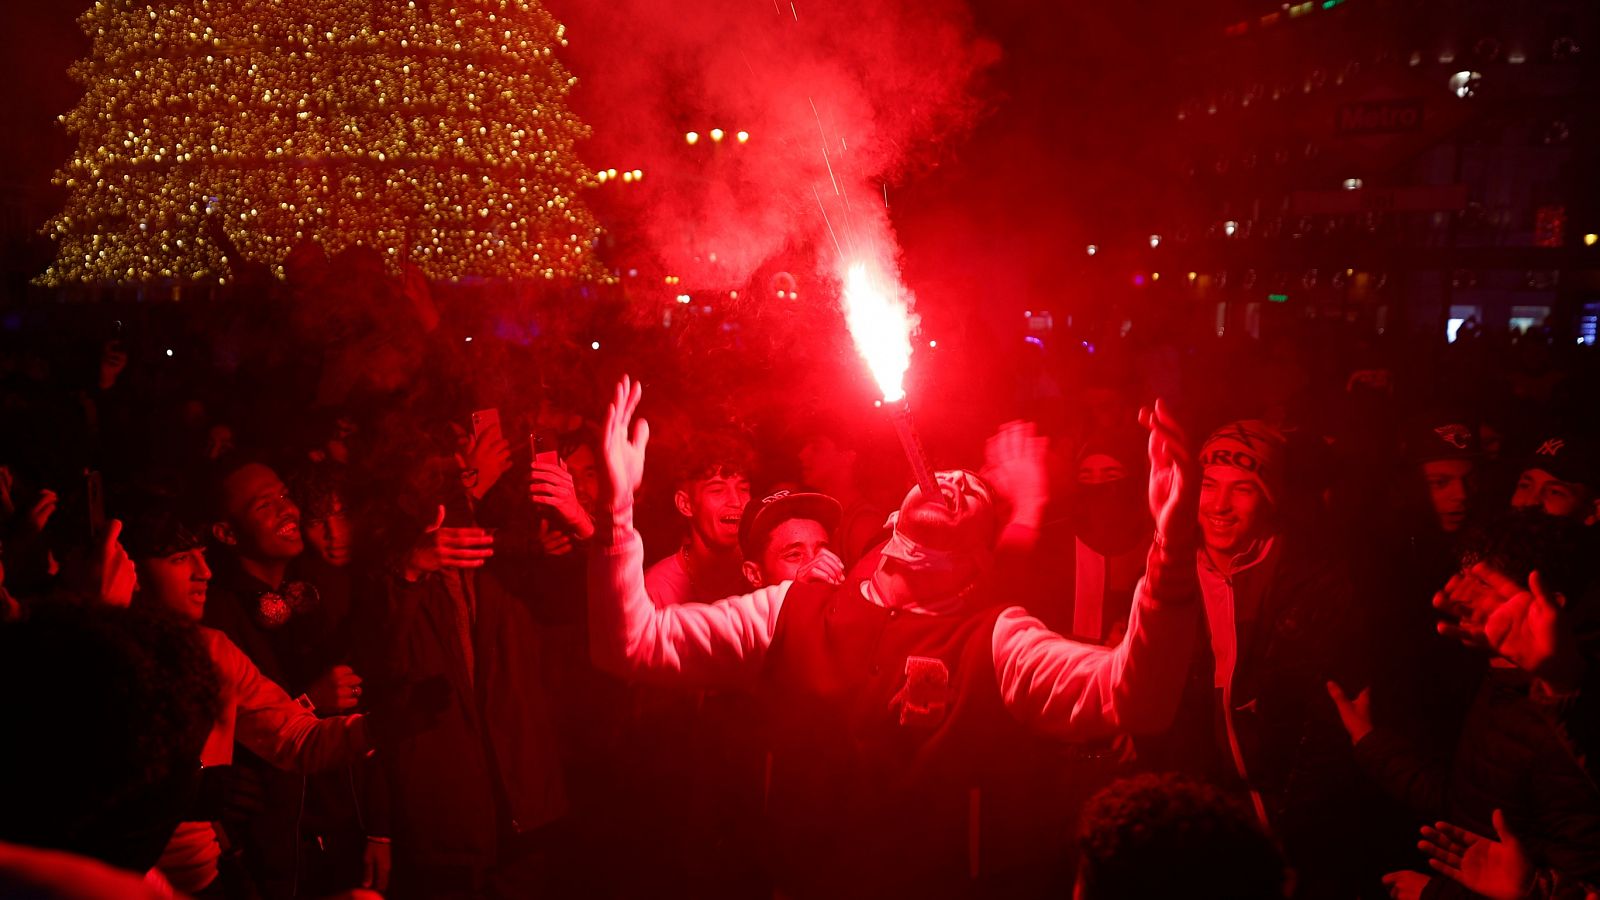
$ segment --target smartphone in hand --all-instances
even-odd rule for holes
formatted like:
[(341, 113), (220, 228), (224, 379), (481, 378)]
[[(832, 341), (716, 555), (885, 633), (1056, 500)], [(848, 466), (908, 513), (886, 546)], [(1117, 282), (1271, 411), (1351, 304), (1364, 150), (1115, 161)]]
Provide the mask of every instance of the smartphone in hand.
[(558, 452), (554, 449), (547, 449), (547, 443), (544, 437), (536, 433), (529, 433), (529, 440), (533, 462), (538, 463), (556, 465), (559, 461)]
[(489, 430), (500, 425), (500, 416), (497, 408), (488, 408), (472, 412), (471, 419), (474, 440), (481, 440), (483, 434)]

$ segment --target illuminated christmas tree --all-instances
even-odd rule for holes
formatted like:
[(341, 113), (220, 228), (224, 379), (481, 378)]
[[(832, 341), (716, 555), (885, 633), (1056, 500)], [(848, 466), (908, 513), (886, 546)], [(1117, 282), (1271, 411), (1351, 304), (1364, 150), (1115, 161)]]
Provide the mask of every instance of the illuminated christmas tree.
[(278, 269), (293, 246), (312, 239), (332, 253), (360, 244), (416, 263), (432, 278), (603, 278), (593, 247), (599, 228), (578, 194), (596, 181), (574, 150), (589, 129), (569, 112), (565, 99), (575, 81), (558, 60), (565, 29), (535, 0), (256, 0), (169, 0), (165, 2), (98, 1), (79, 21), (94, 43), (91, 55), (72, 68), (86, 95), (62, 121), (78, 140), (74, 158), (56, 177), (70, 192), (65, 210), (45, 227), (58, 243), (57, 261), (40, 279), (43, 283), (229, 279), (229, 265), (215, 230), (218, 226), (246, 260)]

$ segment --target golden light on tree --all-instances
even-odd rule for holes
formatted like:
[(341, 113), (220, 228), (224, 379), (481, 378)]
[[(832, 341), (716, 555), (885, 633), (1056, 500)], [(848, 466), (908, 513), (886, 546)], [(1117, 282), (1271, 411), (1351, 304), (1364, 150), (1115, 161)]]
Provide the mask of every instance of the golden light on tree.
[(565, 105), (574, 80), (556, 57), (567, 43), (563, 27), (534, 0), (372, 3), (367, 0), (288, 0), (255, 4), (178, 0), (157, 4), (99, 0), (79, 21), (94, 43), (91, 54), (72, 68), (85, 96), (61, 121), (77, 139), (76, 153), (56, 179), (70, 191), (65, 209), (45, 227), (58, 244), (57, 261), (41, 278), (42, 283), (227, 279), (231, 273), (222, 247), (230, 241), (246, 260), (278, 269), (292, 248), (309, 239), (332, 253), (357, 245), (379, 249), (397, 263), (408, 259), (433, 278), (605, 278), (593, 248), (599, 229), (580, 193), (598, 182), (574, 149), (589, 130)]

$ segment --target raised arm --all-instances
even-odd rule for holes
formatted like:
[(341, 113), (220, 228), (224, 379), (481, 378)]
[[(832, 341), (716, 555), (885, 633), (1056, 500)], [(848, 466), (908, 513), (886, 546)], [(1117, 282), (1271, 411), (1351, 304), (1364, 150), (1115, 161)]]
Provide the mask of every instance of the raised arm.
[(596, 665), (623, 677), (683, 681), (709, 686), (734, 684), (754, 678), (769, 646), (788, 583), (707, 604), (688, 604), (656, 609), (644, 589), (642, 540), (633, 525), (633, 498), (642, 478), (649, 428), (641, 418), (629, 434), (629, 427), (642, 395), (642, 386), (624, 376), (608, 409), (602, 432), (602, 449), (606, 465), (602, 488), (611, 520), (596, 531), (598, 541), (589, 561), (589, 606), (591, 653)]
[(1116, 648), (1097, 647), (1065, 639), (1019, 609), (1007, 609), (996, 622), (993, 643), (996, 672), (1006, 706), (1023, 723), (1043, 733), (1074, 740), (1102, 737), (1119, 732), (1154, 732), (1167, 728), (1177, 710), (1196, 634), (1199, 609), (1192, 540), (1196, 481), (1188, 475), (1189, 458), (1180, 432), (1165, 407), (1158, 403), (1154, 409), (1141, 411), (1141, 420), (1150, 430), (1150, 505), (1157, 527), (1145, 574), (1138, 586), (1126, 636)]

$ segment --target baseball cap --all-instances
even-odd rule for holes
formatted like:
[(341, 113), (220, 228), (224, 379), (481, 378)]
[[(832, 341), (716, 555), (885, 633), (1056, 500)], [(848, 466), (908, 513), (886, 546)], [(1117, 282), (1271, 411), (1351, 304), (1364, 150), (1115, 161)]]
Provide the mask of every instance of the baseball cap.
[(1600, 466), (1597, 466), (1593, 449), (1587, 441), (1566, 435), (1552, 435), (1541, 439), (1523, 461), (1522, 470), (1542, 470), (1564, 482), (1582, 484), (1593, 488), (1600, 487)]
[(1408, 461), (1418, 464), (1440, 460), (1463, 459), (1476, 459), (1479, 455), (1478, 441), (1472, 428), (1458, 420), (1439, 419), (1441, 420), (1424, 420), (1415, 425), (1407, 437), (1405, 449)]
[(756, 559), (762, 551), (764, 542), (772, 530), (785, 521), (792, 519), (809, 519), (820, 523), (831, 536), (842, 517), (842, 508), (838, 501), (827, 495), (819, 493), (779, 491), (747, 505), (741, 518), (739, 532), (739, 544), (746, 559)]

